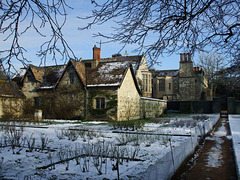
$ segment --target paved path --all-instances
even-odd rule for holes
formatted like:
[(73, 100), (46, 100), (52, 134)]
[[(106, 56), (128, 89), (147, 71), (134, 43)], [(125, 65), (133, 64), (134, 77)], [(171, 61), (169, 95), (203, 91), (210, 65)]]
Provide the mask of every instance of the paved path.
[(212, 180), (219, 180), (217, 179), (226, 180), (236, 180), (237, 176), (234, 158), (231, 138), (229, 129), (228, 118), (221, 118), (217, 125), (215, 129), (210, 136), (206, 138), (204, 142), (190, 160), (186, 162), (172, 178), (173, 179), (179, 179), (188, 180), (192, 179), (197, 180), (201, 180), (205, 179)]

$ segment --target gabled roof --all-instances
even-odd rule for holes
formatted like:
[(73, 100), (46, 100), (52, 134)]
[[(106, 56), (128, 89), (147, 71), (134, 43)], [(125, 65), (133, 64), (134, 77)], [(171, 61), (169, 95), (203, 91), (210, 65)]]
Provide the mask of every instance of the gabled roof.
[(16, 82), (22, 81), (21, 80), (25, 74), (27, 70), (27, 68), (20, 68), (20, 70), (19, 70), (12, 76), (12, 80), (14, 80)]
[(39, 89), (45, 89), (54, 88), (58, 80), (62, 74), (66, 66), (67, 65), (58, 65), (56, 66), (49, 66), (43, 67), (44, 71), (44, 73), (42, 77), (41, 85), (40, 85)]
[(171, 76), (175, 77), (176, 76), (179, 74), (179, 70), (152, 70), (152, 76), (154, 77), (158, 77)]
[(127, 61), (102, 61), (104, 62), (100, 62), (96, 68), (88, 68), (87, 71), (87, 87), (117, 87), (121, 86), (122, 83), (128, 70), (129, 69), (130, 69), (136, 88), (139, 94), (141, 94), (141, 92), (138, 86), (137, 81), (135, 76), (133, 67), (131, 62)]
[(73, 60), (75, 59), (70, 59), (69, 61), (61, 73), (61, 74), (58, 79), (55, 86), (57, 86), (61, 80), (65, 72), (70, 65), (71, 65), (75, 68), (74, 69), (82, 83), (83, 83), (84, 86), (86, 86), (85, 75), (85, 67), (84, 63), (80, 62), (82, 61)]
[[(29, 66), (26, 70), (24, 76), (22, 76), (21, 81), (22, 82), (26, 76), (28, 72), (31, 72), (35, 79), (37, 81), (40, 83), (40, 87), (39, 85), (38, 89), (49, 89), (54, 88), (57, 81), (61, 75), (66, 66), (66, 65), (47, 66), (39, 67), (33, 65), (29, 65)], [(15, 79), (20, 75), (16, 75), (15, 77), (14, 75), (14, 79)]]
[(70, 61), (71, 61), (79, 77), (84, 85), (86, 85), (86, 83), (85, 78), (86, 80), (85, 75), (85, 66), (83, 62), (82, 64), (82, 62), (71, 59)]
[(105, 61), (101, 62), (100, 62), (96, 68), (93, 68), (87, 69), (87, 87), (102, 86), (120, 86), (125, 72), (130, 65), (129, 61)]
[(8, 80), (0, 80), (0, 97), (16, 97), (14, 98), (18, 97), (19, 98), (24, 97), (24, 95), (22, 93), (17, 87), (15, 83), (11, 81), (10, 83)]

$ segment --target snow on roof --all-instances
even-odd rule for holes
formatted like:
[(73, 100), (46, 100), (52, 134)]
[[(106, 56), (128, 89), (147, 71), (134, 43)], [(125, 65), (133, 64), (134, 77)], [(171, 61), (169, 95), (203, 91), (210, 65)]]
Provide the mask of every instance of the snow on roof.
[(88, 69), (87, 74), (87, 81), (88, 87), (99, 86), (119, 86), (123, 77), (125, 70), (129, 67), (130, 63), (127, 61), (118, 61), (112, 62), (100, 62), (98, 66), (98, 67), (92, 69)]
[(20, 78), (24, 76), (26, 72), (27, 69), (26, 68), (22, 68), (16, 72), (13, 76), (12, 78), (14, 79), (15, 78), (21, 77)]

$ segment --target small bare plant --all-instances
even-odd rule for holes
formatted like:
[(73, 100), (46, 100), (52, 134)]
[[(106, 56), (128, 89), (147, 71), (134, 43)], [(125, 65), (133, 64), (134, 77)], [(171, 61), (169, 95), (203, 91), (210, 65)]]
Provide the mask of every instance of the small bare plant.
[(14, 127), (10, 128), (9, 129), (7, 132), (7, 138), (10, 145), (12, 149), (13, 153), (14, 155), (15, 153), (15, 148), (17, 147), (21, 147), (23, 132), (20, 130), (18, 130)]
[(1, 157), (0, 162), (0, 172), (1, 172), (3, 167), (4, 157)]
[(204, 115), (195, 115), (197, 116), (192, 116), (193, 119), (197, 121), (204, 121), (210, 118), (208, 117), (210, 116)]
[(31, 136), (26, 138), (27, 143), (28, 147), (28, 151), (27, 149), (28, 152), (32, 152), (35, 146), (35, 137), (34, 139), (33, 134), (31, 134)]
[(50, 166), (51, 164), (50, 169), (51, 170), (55, 169), (55, 165), (53, 161), (53, 157), (51, 152), (49, 152), (48, 154), (48, 158), (50, 161)]
[(64, 135), (62, 131), (58, 129), (55, 129), (55, 132), (58, 139), (60, 140), (64, 139)]
[(156, 141), (154, 137), (156, 136), (154, 135), (150, 135), (146, 134), (145, 136), (144, 134), (144, 143), (146, 147), (150, 147), (151, 145), (152, 144)]
[(43, 151), (46, 147), (48, 145), (49, 141), (47, 137), (44, 133), (41, 133), (40, 140), (41, 138), (41, 151)]
[(169, 118), (152, 118), (151, 121), (152, 123), (156, 123), (163, 124), (170, 123), (171, 119)]
[(73, 130), (67, 129), (69, 130), (62, 130), (62, 134), (68, 138), (68, 140), (74, 141), (77, 140), (78, 136), (79, 136), (78, 131), (74, 130)]

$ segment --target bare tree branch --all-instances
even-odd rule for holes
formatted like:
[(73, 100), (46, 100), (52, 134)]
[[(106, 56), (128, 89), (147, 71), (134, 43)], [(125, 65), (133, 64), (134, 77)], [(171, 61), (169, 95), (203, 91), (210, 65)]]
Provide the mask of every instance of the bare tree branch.
[(92, 11), (92, 15), (79, 19), (86, 19), (90, 20), (89, 24), (78, 29), (86, 29), (90, 28), (94, 25), (102, 24), (108, 21), (112, 20), (116, 23), (113, 29), (115, 32), (109, 35), (98, 33), (96, 36), (106, 37), (107, 42), (120, 42), (124, 44), (138, 44), (137, 50), (146, 49), (146, 53), (149, 55), (153, 62), (161, 55), (165, 53), (170, 55), (179, 50), (187, 50), (193, 53), (197, 51), (206, 49), (218, 51), (233, 57), (233, 56), (239, 48), (240, 22), (240, 1), (236, 0), (223, 0), (219, 1), (213, 0), (198, 0), (194, 1), (186, 0), (141, 0), (137, 1), (127, 0), (109, 0), (103, 3), (97, 3), (97, 0), (96, 0), (91, 2), (95, 5), (95, 9)]
[[(18, 61), (25, 65), (31, 62), (25, 58), (26, 49), (20, 44), (20, 37), (27, 33), (31, 29), (35, 30), (37, 34), (44, 38), (46, 38), (50, 35), (49, 39), (41, 45), (38, 55), (41, 59), (41, 64), (46, 63), (47, 59), (57, 60), (57, 54), (60, 54), (63, 59), (67, 60), (70, 56), (76, 57), (66, 41), (63, 39), (62, 29), (66, 22), (66, 8), (71, 8), (66, 4), (65, 0), (50, 0), (46, 1), (36, 0), (19, 0), (15, 1), (9, 0), (2, 0), (0, 3), (0, 36), (5, 37), (2, 42), (10, 42), (10, 45), (4, 49), (0, 49), (0, 56), (1, 66), (6, 65), (9, 71), (13, 66), (13, 61)], [(43, 28), (49, 28), (48, 34), (42, 33)], [(25, 27), (20, 26), (21, 22), (25, 24)]]

